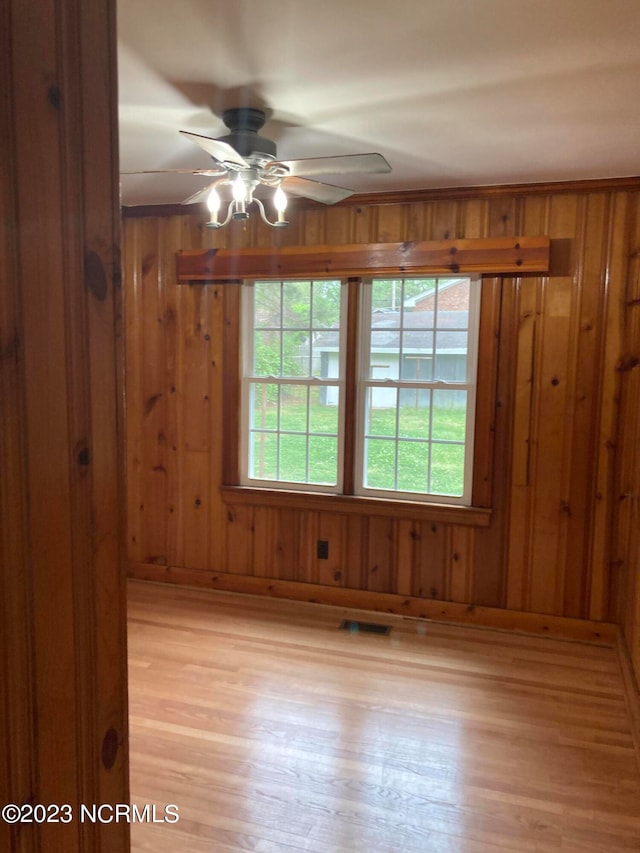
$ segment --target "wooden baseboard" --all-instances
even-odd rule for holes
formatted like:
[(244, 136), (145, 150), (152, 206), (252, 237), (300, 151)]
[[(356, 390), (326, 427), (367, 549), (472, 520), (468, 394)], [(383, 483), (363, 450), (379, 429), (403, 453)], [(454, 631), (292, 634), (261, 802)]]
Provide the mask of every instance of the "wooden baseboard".
[(625, 695), (631, 721), (631, 725), (638, 765), (640, 768), (640, 686), (633, 668), (630, 655), (622, 629), (618, 627), (618, 634), (616, 648), (621, 673), (625, 688)]
[(618, 642), (618, 629), (615, 624), (481, 606), (477, 606), (383, 593), (313, 584), (144, 563), (130, 564), (129, 576), (135, 579), (189, 586), (324, 604), (356, 609), (389, 613), (401, 616), (533, 634), (613, 646)]

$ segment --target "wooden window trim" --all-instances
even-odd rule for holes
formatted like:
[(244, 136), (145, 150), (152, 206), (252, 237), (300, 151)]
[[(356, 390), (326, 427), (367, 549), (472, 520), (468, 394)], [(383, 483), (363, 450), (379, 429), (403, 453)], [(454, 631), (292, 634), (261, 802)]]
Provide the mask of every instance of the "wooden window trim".
[(510, 238), (480, 238), (432, 241), (409, 241), (400, 243), (350, 244), (331, 246), (291, 246), (276, 248), (217, 249), (180, 250), (176, 254), (177, 283), (212, 282), (236, 282), (252, 279), (312, 277), (388, 276), (455, 275), (477, 274), (481, 275), (543, 273), (549, 271), (550, 241), (549, 237), (514, 237)]
[(345, 514), (373, 515), (420, 521), (428, 521), (474, 527), (489, 527), (492, 512), (489, 508), (410, 501), (399, 499), (386, 499), (374, 497), (279, 489), (258, 488), (234, 485), (223, 485), (220, 490), (224, 501), (230, 505), (261, 506), (324, 512), (337, 512)]
[[(441, 519), (453, 524), (488, 525), (491, 517), (495, 449), (494, 444), (502, 275), (512, 272), (523, 274), (549, 271), (550, 241), (548, 237), (515, 237), (509, 238), (435, 241), (428, 242), (345, 246), (287, 247), (279, 249), (202, 250), (178, 252), (176, 258), (178, 281), (182, 283), (204, 282), (224, 285), (221, 289), (223, 301), (223, 395), (222, 496), (229, 503), (298, 507), (302, 499), (306, 508), (416, 518)], [(353, 475), (354, 439), (349, 437), (345, 455), (345, 495), (255, 488), (239, 486), (240, 327), (240, 288), (243, 278), (282, 279), (287, 277), (340, 275), (349, 279), (349, 323), (357, 322), (357, 284), (351, 278), (370, 274), (425, 275), (472, 273), (482, 274), (472, 497), (471, 507), (353, 495)], [(347, 380), (355, 382), (355, 352), (347, 355)]]

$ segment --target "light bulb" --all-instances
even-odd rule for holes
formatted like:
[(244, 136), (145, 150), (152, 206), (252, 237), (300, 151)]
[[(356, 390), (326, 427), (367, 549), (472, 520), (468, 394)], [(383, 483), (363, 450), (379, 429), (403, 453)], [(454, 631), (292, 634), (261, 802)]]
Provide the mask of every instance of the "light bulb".
[(210, 192), (207, 198), (207, 206), (210, 212), (215, 214), (219, 211), (221, 204), (221, 200), (219, 195), (215, 187), (213, 187)]
[(287, 197), (285, 193), (279, 185), (275, 192), (273, 201), (277, 212), (282, 214), (286, 210), (287, 204)]
[(236, 202), (241, 203), (245, 201), (246, 194), (246, 190), (244, 182), (240, 174), (239, 173), (233, 184), (232, 193), (233, 191), (233, 197)]

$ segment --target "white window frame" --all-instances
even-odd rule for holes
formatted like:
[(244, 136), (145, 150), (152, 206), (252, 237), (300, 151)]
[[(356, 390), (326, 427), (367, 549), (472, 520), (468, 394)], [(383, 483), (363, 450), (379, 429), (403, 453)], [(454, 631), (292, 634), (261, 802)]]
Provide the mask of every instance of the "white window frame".
[[(243, 282), (241, 293), (241, 344), (240, 348), (241, 368), (240, 466), (240, 481), (242, 485), (254, 487), (319, 492), (329, 494), (342, 494), (344, 469), (345, 391), (346, 342), (347, 326), (347, 281), (336, 277), (320, 278), (300, 278), (295, 281), (341, 281), (339, 345), (338, 352), (339, 376), (324, 379), (320, 377), (300, 377), (260, 376), (253, 374), (254, 346), (253, 324), (255, 283), (263, 279)], [(319, 484), (278, 479), (272, 480), (249, 476), (251, 461), (250, 457), (251, 413), (250, 397), (252, 384), (266, 383), (278, 386), (291, 385), (313, 387), (338, 387), (337, 480), (335, 485)], [(281, 286), (285, 280), (274, 280), (265, 283)], [(281, 434), (278, 429), (273, 434)], [(315, 434), (307, 431), (307, 436)]]
[[(453, 276), (462, 279), (469, 279), (469, 299), (467, 353), (467, 374), (465, 382), (388, 379), (378, 380), (368, 377), (371, 334), (371, 316), (372, 288), (370, 283), (374, 280), (390, 280), (392, 276), (387, 277), (378, 275), (360, 282), (360, 303), (358, 355), (357, 421), (355, 441), (355, 469), (354, 490), (356, 495), (381, 498), (453, 505), (470, 506), (472, 502), (476, 402), (480, 314), (481, 276)], [(371, 388), (397, 388), (399, 393), (401, 389), (436, 390), (441, 389), (467, 391), (467, 413), (464, 445), (463, 490), (460, 496), (431, 492), (421, 492), (379, 489), (364, 486), (365, 460), (366, 404), (367, 391)], [(445, 276), (404, 276), (405, 279), (423, 278), (430, 279), (441, 279)], [(403, 352), (400, 348), (398, 375)], [(396, 437), (395, 442), (397, 449), (398, 441)]]
[[(355, 399), (356, 412), (355, 423), (353, 471), (354, 496), (429, 504), (472, 506), (472, 500), (480, 313), (481, 277), (472, 275), (440, 276), (424, 274), (403, 277), (407, 279), (461, 278), (470, 280), (467, 350), (467, 382), (398, 380), (377, 380), (364, 376), (368, 363), (371, 327), (371, 280), (389, 280), (392, 276), (376, 275), (359, 281), (359, 314), (357, 326), (357, 369)], [(339, 335), (339, 377), (286, 377), (253, 375), (253, 333), (254, 285), (257, 280), (243, 282), (241, 289), (240, 362), (241, 371), (240, 456), (240, 485), (282, 491), (315, 492), (330, 495), (342, 495), (344, 474), (346, 365), (348, 347), (347, 280), (341, 279), (341, 319)], [(464, 488), (461, 496), (369, 488), (363, 486), (365, 431), (365, 403), (367, 390), (371, 387), (384, 387), (461, 390), (467, 391), (467, 414), (465, 435)], [(311, 387), (338, 386), (337, 481), (335, 485), (318, 484), (250, 477), (250, 386), (257, 382), (267, 382), (281, 386), (288, 384)], [(296, 277), (296, 281), (315, 281), (338, 280), (336, 276), (319, 277)], [(280, 286), (286, 279), (271, 281)]]

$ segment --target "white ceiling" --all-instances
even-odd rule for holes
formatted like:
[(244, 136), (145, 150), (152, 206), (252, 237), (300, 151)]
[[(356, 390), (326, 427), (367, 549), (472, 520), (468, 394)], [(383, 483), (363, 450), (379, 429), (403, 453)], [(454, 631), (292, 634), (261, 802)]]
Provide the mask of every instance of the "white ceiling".
[[(220, 118), (223, 108), (260, 105), (271, 115), (261, 134), (277, 141), (279, 159), (380, 151), (392, 165), (392, 174), (325, 179), (362, 192), (548, 181), (640, 175), (640, 0), (301, 0), (120, 0), (118, 11), (119, 52), (120, 170), (209, 168), (210, 157), (177, 133), (180, 128), (215, 137), (228, 133)], [(128, 205), (178, 202), (206, 184), (208, 179), (190, 175), (122, 176), (122, 203)]]

